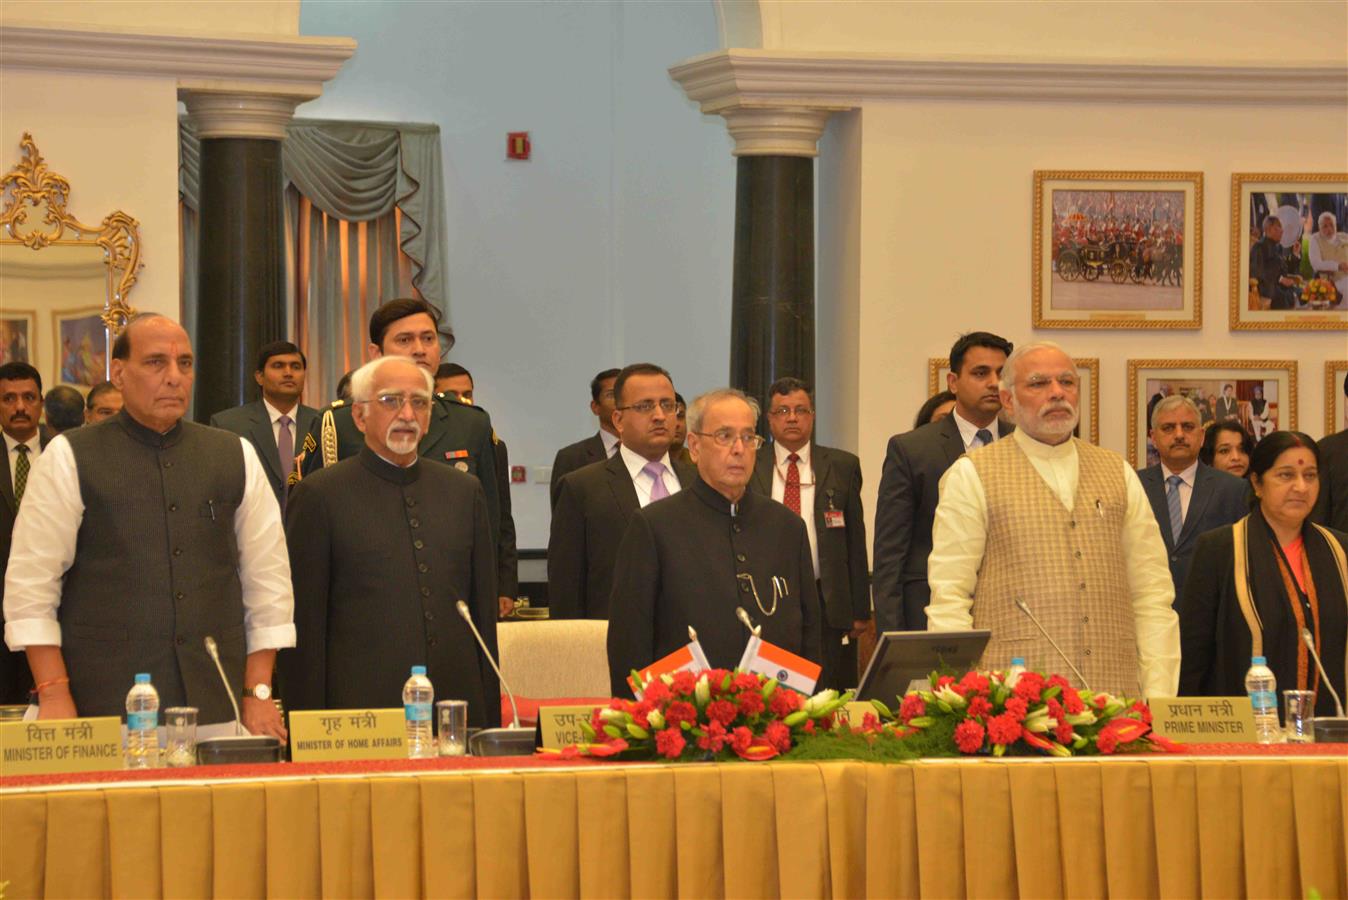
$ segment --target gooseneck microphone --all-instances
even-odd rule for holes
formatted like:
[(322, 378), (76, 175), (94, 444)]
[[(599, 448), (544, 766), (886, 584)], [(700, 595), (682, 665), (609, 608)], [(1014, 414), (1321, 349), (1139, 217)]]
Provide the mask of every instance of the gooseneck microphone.
[(1042, 625), (1037, 618), (1022, 599), (1015, 598), (1014, 603), (1031, 621), (1080, 681), (1083, 687), (1089, 691), (1093, 690), (1082, 673)]
[(205, 649), (214, 663), (232, 707), (235, 715), (235, 736), (242, 736), (241, 716), (238, 704), (223, 669), (218, 652), (218, 648), (215, 639), (209, 635), (204, 638)]
[(1302, 628), (1301, 637), (1315, 663), (1321, 676), (1322, 682), (1329, 692), (1335, 703), (1337, 718), (1344, 718), (1345, 714), (1341, 700), (1330, 681), (1319, 656), (1315, 648), (1313, 636), (1309, 628)]
[(465, 601), (459, 599), (456, 603), (457, 612), (467, 624), (482, 650), (485, 657), (491, 665), (498, 677), (510, 703), (512, 710), (513, 721), (508, 729), (487, 729), (482, 732), (515, 729), (520, 728), (517, 706), (514, 696), (501, 671), (472, 619), (469, 609)]

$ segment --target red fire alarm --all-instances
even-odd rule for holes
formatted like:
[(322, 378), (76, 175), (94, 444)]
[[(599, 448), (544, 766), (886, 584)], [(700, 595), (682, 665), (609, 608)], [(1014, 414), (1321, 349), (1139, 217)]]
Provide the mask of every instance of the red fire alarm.
[(512, 484), (521, 484), (527, 481), (526, 466), (511, 466), (510, 471), (510, 479)]
[(517, 160), (529, 160), (531, 153), (531, 146), (528, 131), (522, 132), (509, 132), (507, 138), (507, 158)]

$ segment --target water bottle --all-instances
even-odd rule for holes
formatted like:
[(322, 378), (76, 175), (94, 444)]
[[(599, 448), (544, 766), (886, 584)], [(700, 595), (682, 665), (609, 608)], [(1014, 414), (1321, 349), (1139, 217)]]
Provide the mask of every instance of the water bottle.
[(126, 740), (126, 765), (127, 769), (155, 768), (160, 766), (160, 757), (158, 735), (158, 719), (159, 697), (148, 673), (137, 673), (135, 677), (135, 683), (127, 695), (126, 706), (127, 735)]
[(1019, 678), (1026, 670), (1025, 660), (1021, 657), (1012, 657), (1011, 664), (1007, 672), (1005, 682), (1008, 687), (1015, 688)]
[(1256, 742), (1263, 744), (1281, 743), (1283, 736), (1278, 717), (1276, 695), (1276, 678), (1266, 664), (1266, 658), (1262, 656), (1255, 656), (1245, 678), (1245, 686), (1251, 702), (1253, 712)]
[(426, 666), (412, 666), (410, 676), (403, 687), (403, 699), (405, 716), (408, 758), (431, 758), (437, 755), (432, 732), (433, 687), (426, 675)]

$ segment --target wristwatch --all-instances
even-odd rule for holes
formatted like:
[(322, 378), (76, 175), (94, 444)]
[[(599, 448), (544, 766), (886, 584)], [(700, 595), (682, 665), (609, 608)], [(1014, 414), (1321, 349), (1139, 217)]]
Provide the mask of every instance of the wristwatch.
[(246, 688), (244, 692), (244, 697), (251, 697), (263, 701), (267, 701), (271, 699), (272, 693), (270, 686), (264, 683), (259, 683), (250, 688)]

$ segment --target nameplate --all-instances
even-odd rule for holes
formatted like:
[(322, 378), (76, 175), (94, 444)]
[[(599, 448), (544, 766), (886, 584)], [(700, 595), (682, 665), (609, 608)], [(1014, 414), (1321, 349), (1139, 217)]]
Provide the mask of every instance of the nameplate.
[(303, 710), (289, 712), (289, 742), (292, 762), (302, 762), (407, 758), (404, 710), (400, 708), (367, 710)]
[(119, 716), (0, 723), (0, 775), (7, 776), (115, 770), (124, 768), (121, 723)]
[(592, 705), (540, 707), (538, 715), (538, 730), (541, 737), (542, 747), (546, 749), (561, 749), (568, 745), (585, 743), (589, 740), (581, 730), (581, 723), (589, 721), (596, 707)]
[(878, 716), (874, 707), (869, 701), (851, 701), (846, 704), (845, 709), (848, 724), (855, 729), (862, 728), (864, 717), (868, 714)]
[(1153, 732), (1179, 743), (1253, 743), (1255, 736), (1252, 708), (1248, 696), (1232, 697), (1191, 697), (1150, 699), (1148, 703), (1153, 717)]

